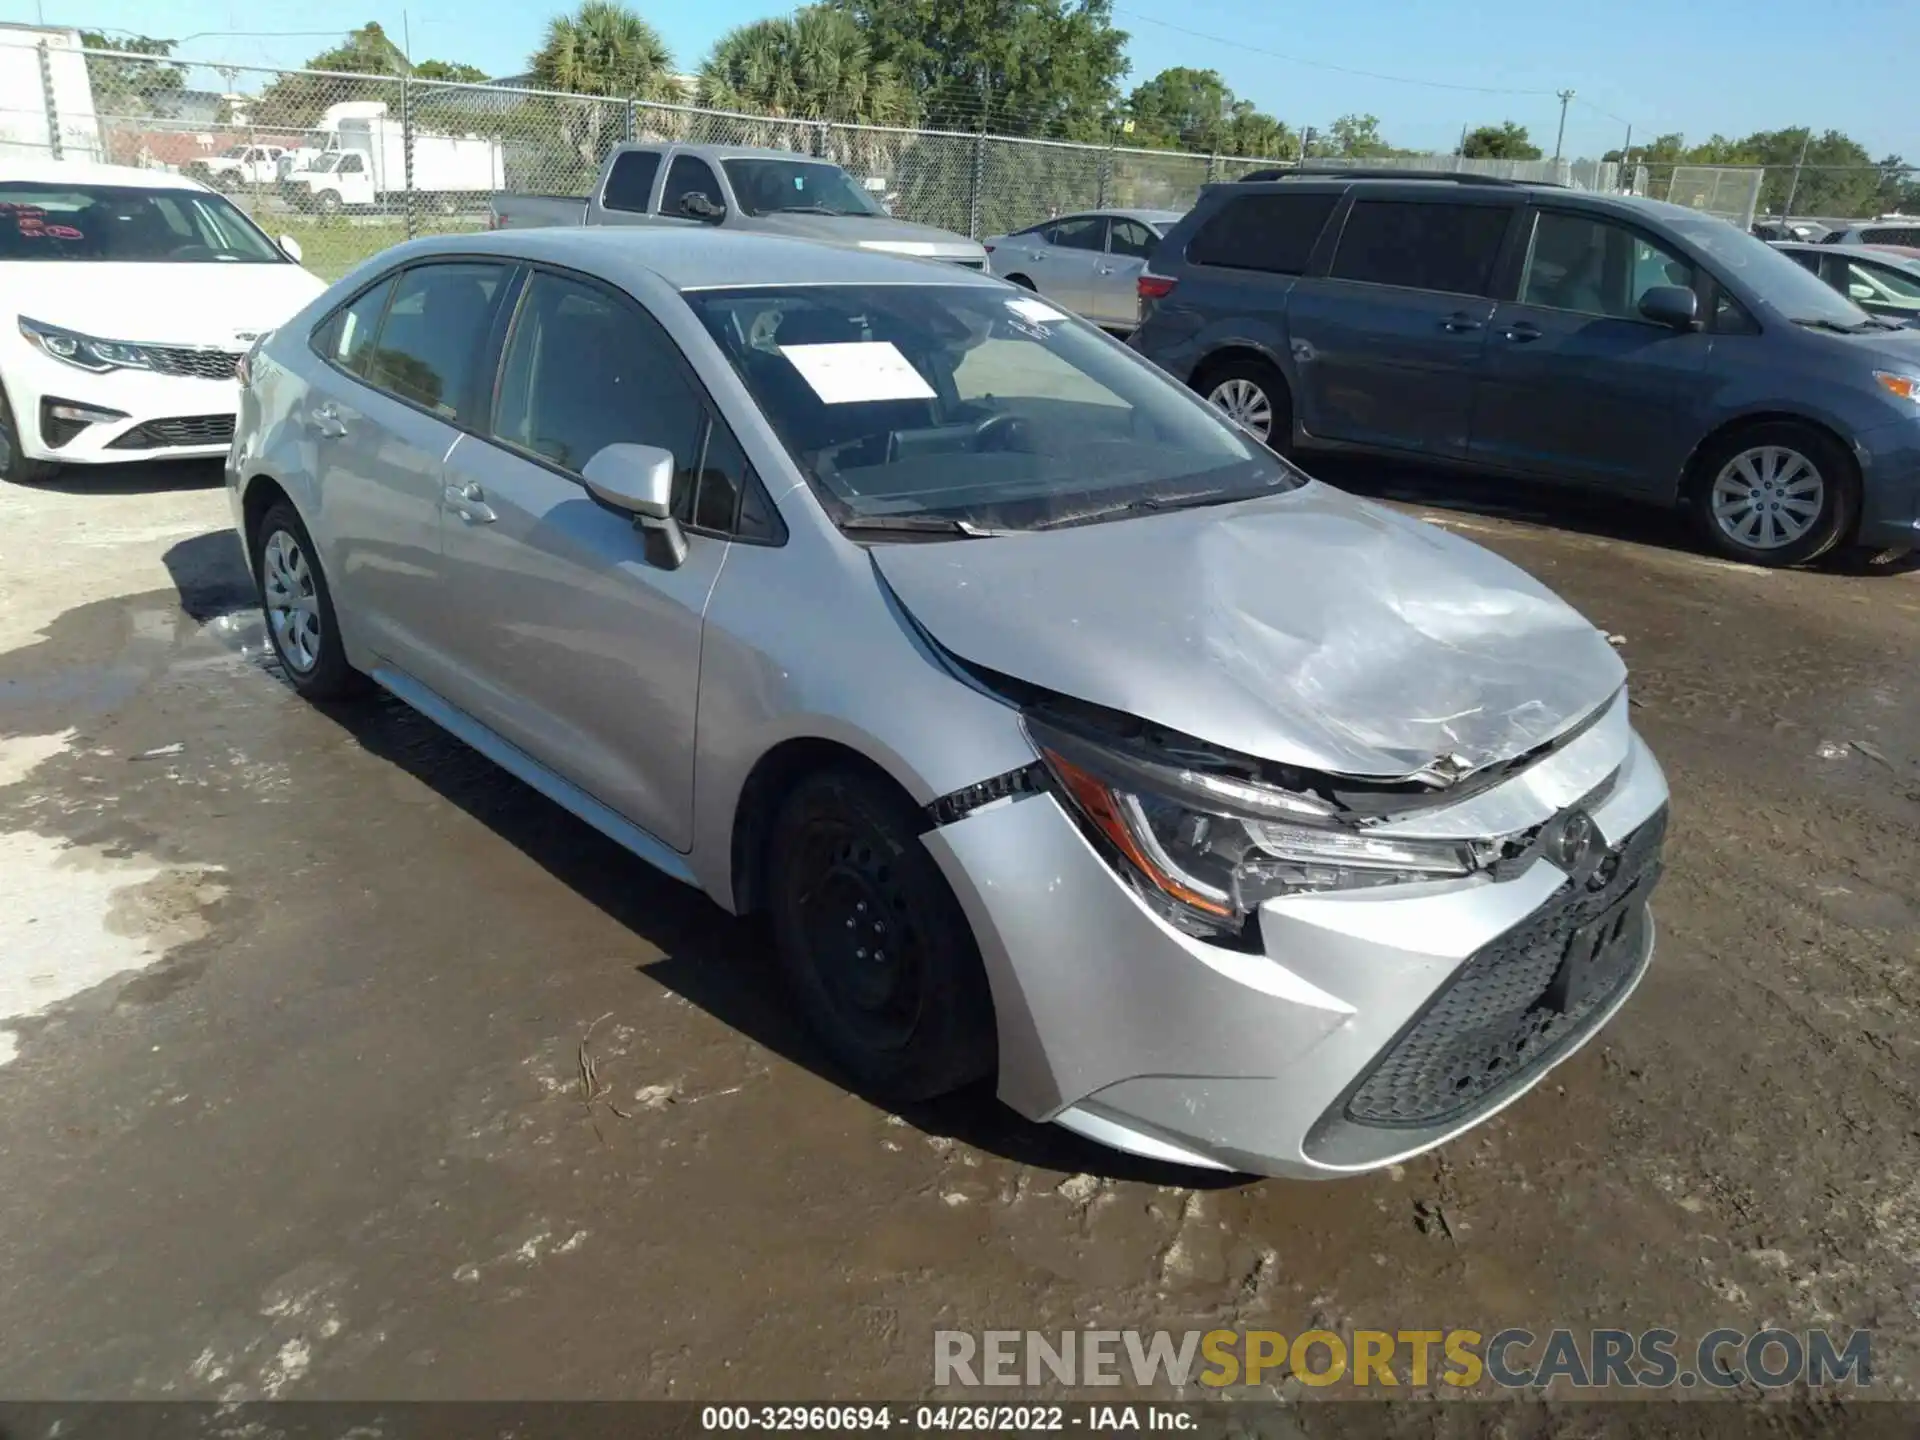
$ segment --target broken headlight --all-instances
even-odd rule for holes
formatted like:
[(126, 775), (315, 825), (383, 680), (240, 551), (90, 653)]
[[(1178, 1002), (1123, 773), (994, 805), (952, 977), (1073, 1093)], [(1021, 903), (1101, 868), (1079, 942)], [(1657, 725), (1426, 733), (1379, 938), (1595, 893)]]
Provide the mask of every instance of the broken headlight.
[(1237, 933), (1260, 903), (1275, 896), (1458, 877), (1477, 869), (1476, 854), (1468, 842), (1372, 835), (1351, 825), (1327, 800), (1242, 778), (1146, 759), (1057, 728), (1028, 715), (1028, 730), (1062, 794), (1166, 917), (1193, 934)]

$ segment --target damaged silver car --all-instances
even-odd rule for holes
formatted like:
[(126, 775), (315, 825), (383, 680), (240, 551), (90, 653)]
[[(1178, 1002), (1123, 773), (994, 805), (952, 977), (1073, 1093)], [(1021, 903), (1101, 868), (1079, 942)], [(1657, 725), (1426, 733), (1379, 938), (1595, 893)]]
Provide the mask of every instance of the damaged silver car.
[(1623, 664), (1602, 634), (1522, 571), (1449, 533), (1313, 482), (1145, 361), (1031, 293), (920, 261), (748, 235), (536, 230), (413, 242), (370, 261), (249, 355), (228, 484), (278, 657), (303, 694), (327, 700), (376, 682), (650, 863), (738, 913), (764, 912), (800, 1013), (858, 1088), (896, 1104), (990, 1078), (1013, 1109), (1127, 1151), (1197, 1166), (1316, 1178), (1369, 1170), (1442, 1142), (1514, 1100), (1606, 1023), (1649, 965), (1668, 788), (1629, 720)]

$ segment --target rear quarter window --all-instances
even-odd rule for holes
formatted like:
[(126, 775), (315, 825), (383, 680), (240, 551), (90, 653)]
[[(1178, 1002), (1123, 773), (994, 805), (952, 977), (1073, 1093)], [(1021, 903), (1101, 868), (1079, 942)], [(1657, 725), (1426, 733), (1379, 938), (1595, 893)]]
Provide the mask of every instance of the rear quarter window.
[(1195, 264), (1290, 275), (1304, 273), (1317, 241), (1339, 198), (1337, 192), (1282, 192), (1231, 197), (1201, 225), (1186, 247), (1186, 259)]

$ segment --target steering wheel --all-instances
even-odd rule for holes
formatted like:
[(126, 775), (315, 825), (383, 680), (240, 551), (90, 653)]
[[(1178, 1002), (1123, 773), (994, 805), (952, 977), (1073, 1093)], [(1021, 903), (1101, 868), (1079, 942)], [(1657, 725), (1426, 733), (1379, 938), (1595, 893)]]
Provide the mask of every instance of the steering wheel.
[(986, 417), (975, 426), (970, 449), (976, 452), (1005, 451), (1020, 448), (1015, 442), (1026, 439), (1027, 425), (1025, 417), (1007, 413), (998, 413)]

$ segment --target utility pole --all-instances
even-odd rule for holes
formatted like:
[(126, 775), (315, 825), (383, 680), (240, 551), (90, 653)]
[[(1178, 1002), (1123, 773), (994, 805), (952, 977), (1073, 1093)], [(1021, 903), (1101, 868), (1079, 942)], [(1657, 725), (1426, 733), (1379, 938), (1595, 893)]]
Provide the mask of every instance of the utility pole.
[(1626, 193), (1633, 193), (1633, 178), (1631, 152), (1632, 124), (1627, 124), (1625, 140), (1622, 152), (1621, 173), (1623, 180), (1622, 190)]
[(1568, 106), (1577, 93), (1570, 88), (1563, 91), (1557, 92), (1561, 107), (1558, 131), (1553, 159), (1556, 164), (1561, 160), (1563, 147), (1565, 126)]
[(1463, 122), (1461, 129), (1460, 138), (1456, 150), (1456, 158), (1460, 158), (1464, 157), (1464, 148), (1468, 131), (1468, 124)]
[(1800, 180), (1802, 169), (1805, 163), (1811, 136), (1811, 128), (1807, 127), (1803, 134), (1802, 144), (1793, 170), (1788, 192), (1782, 207), (1780, 219), (1783, 223), (1789, 218)]

